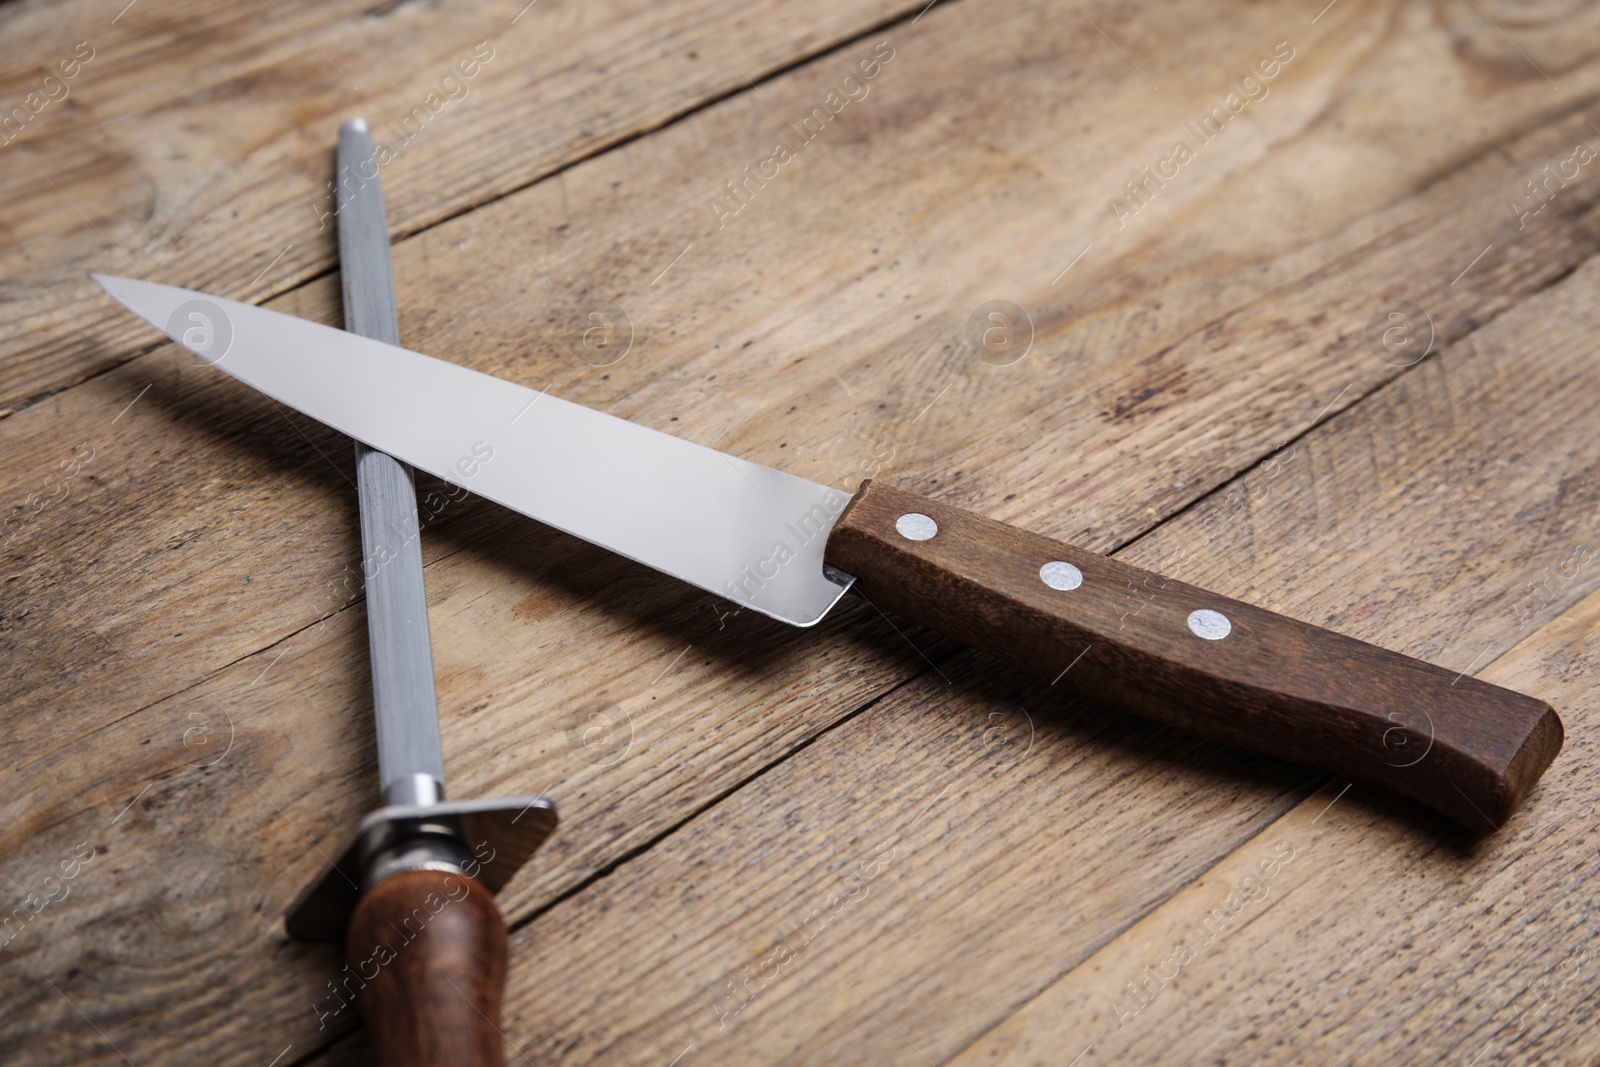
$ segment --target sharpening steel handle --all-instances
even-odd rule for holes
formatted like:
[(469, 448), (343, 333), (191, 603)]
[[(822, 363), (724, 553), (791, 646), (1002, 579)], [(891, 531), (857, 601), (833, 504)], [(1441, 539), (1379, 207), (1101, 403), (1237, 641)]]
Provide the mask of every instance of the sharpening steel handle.
[(857, 588), (877, 605), (1096, 699), (1218, 741), (1378, 783), (1424, 804), (1475, 831), (1492, 832), (1504, 825), (1560, 750), (1564, 729), (1555, 711), (1542, 701), (1192, 586), (901, 490), (866, 481), (836, 524), (826, 547), (827, 562), (857, 577)]
[(508, 962), (505, 924), (491, 894), (475, 879), (459, 871), (420, 869), (394, 873), (365, 892), (350, 919), (345, 952), (350, 970), (366, 984), (356, 993), (374, 1063), (380, 1067), (503, 1067), (503, 1039), (498, 1025)]

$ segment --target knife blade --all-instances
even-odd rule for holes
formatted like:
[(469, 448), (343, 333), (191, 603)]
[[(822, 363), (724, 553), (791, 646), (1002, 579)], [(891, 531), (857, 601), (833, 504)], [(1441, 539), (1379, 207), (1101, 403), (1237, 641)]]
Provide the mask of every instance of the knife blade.
[[(268, 310), (144, 281), (96, 275), (94, 279), (135, 312), (232, 376), (377, 450), (403, 458), (414, 467), (721, 596), (748, 589), (741, 602), (755, 610), (795, 625), (814, 625), (848, 588), (849, 579), (823, 566), (825, 535), (850, 497), (835, 490), (470, 369)], [(780, 541), (793, 553), (779, 566), (771, 557)]]
[(142, 281), (95, 276), (111, 295), (191, 351), (250, 385), (358, 439), (513, 509), (785, 622), (808, 627), (818, 621), (852, 584), (877, 604), (1045, 677), (1137, 713), (1224, 742), (1379, 783), (1482, 833), (1504, 826), (1559, 750), (1564, 730), (1553, 708), (1537, 700), (880, 483), (864, 482), (855, 497), (460, 366), (252, 306)]

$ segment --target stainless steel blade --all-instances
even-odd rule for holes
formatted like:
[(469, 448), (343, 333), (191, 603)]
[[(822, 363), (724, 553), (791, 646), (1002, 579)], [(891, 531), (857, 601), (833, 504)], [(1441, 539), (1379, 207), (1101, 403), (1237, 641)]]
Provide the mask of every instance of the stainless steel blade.
[[(428, 804), (443, 796), (445, 775), (437, 706), (413, 473), (403, 462), (358, 441), (355, 447), (378, 763), (383, 794), (389, 804)], [(342, 125), (337, 155), (338, 233), (346, 331), (398, 346), (399, 330), (385, 209), (370, 132), (365, 122), (356, 118)]]
[(826, 537), (850, 498), (848, 494), (454, 364), (286, 315), (179, 288), (97, 274), (95, 278), (112, 296), (191, 351), (242, 381), (357, 440), (519, 512), (782, 621), (811, 626), (842, 596), (854, 579), (822, 563)]

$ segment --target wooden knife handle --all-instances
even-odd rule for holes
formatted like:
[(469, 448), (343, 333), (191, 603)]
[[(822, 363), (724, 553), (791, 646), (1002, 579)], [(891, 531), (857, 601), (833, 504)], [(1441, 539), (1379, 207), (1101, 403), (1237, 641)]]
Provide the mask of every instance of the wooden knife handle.
[(505, 925), (490, 893), (478, 881), (458, 871), (407, 870), (389, 876), (365, 893), (351, 917), (346, 944), (348, 971), (364, 984), (356, 995), (376, 1067), (503, 1067), (502, 1036), (498, 1026), (508, 958)]
[(1551, 706), (1532, 698), (1179, 582), (888, 486), (866, 482), (841, 516), (826, 545), (827, 562), (857, 577), (857, 588), (879, 606), (1090, 696), (1212, 739), (1383, 784), (1481, 833), (1504, 825), (1560, 749), (1564, 728)]

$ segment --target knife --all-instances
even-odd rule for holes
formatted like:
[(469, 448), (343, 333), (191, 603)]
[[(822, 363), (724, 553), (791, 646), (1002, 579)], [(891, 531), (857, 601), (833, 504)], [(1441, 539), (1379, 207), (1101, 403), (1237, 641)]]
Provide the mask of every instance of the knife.
[[(360, 441), (355, 446), (365, 589), (380, 779), (385, 805), (365, 818), (333, 864), (308, 885), (285, 913), (288, 933), (303, 940), (345, 939), (346, 966), (316, 1010), (324, 1025), (353, 999), (366, 1023), (375, 1063), (499, 1066), (504, 1063), (499, 1018), (506, 968), (506, 930), (492, 896), (555, 829), (556, 809), (543, 797), (447, 802), (412, 470), (403, 462)], [(386, 219), (370, 132), (364, 120), (352, 119), (341, 127), (338, 151), (338, 234), (346, 331), (330, 333), (398, 345), (399, 333)], [(196, 312), (188, 328), (203, 329), (204, 314)]]
[(1052, 680), (1064, 677), (1079, 692), (1205, 737), (1387, 786), (1482, 834), (1502, 827), (1562, 746), (1562, 722), (1547, 703), (875, 481), (851, 495), (463, 367), (272, 311), (155, 283), (95, 275), (109, 294), (191, 351), (240, 380), (349, 436), (521, 513), (786, 623), (813, 626), (852, 585), (879, 606)]

